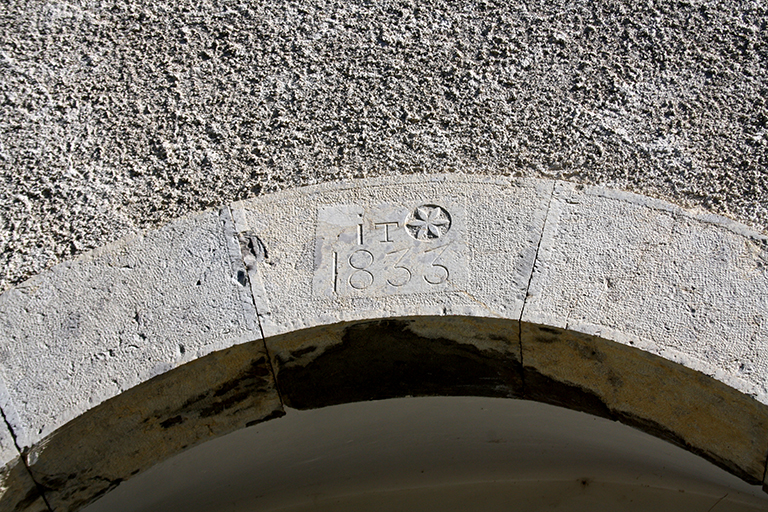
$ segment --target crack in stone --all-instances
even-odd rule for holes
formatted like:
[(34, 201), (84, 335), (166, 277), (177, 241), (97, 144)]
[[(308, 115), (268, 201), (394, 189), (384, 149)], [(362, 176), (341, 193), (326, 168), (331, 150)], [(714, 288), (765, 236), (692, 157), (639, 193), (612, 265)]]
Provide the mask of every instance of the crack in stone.
[(16, 434), (15, 434), (11, 425), (7, 419), (5, 412), (1, 407), (0, 409), (0, 415), (8, 430), (13, 440), (14, 446), (19, 454), (19, 458), (31, 480), (34, 484), (38, 494), (43, 501), (45, 505), (50, 512), (54, 512), (44, 493), (44, 487), (35, 479), (27, 462), (26, 457), (26, 451), (21, 449), (18, 442)]
[[(531, 270), (525, 292), (518, 322), (518, 338), (520, 350), (519, 356), (521, 368), (525, 369), (524, 362), (524, 357), (522, 333), (522, 326), (525, 308), (528, 300), (528, 295), (534, 275), (539, 256), (540, 249), (543, 241), (549, 219), (549, 214), (551, 210), (551, 205), (557, 183), (557, 180), (552, 180), (552, 186), (546, 208), (538, 241), (531, 268)], [(526, 392), (526, 384), (525, 373), (523, 370), (522, 375), (522, 388), (524, 397)]]
[[(230, 206), (223, 206), (220, 211), (220, 215), (224, 223), (224, 236), (229, 239), (230, 243), (237, 245), (241, 263), (246, 270), (241, 282), (246, 288), (256, 313), (256, 319), (262, 344), (264, 348), (268, 366), (270, 370), (273, 382), (280, 401), (280, 406), (284, 411), (284, 403), (278, 383), (276, 373), (272, 363), (272, 357), (266, 344), (264, 332), (256, 298), (254, 294), (250, 276), (251, 271), (258, 272), (256, 265), (267, 258), (267, 248), (255, 234), (249, 237), (245, 246), (241, 242)], [(248, 260), (256, 260), (250, 265)]]

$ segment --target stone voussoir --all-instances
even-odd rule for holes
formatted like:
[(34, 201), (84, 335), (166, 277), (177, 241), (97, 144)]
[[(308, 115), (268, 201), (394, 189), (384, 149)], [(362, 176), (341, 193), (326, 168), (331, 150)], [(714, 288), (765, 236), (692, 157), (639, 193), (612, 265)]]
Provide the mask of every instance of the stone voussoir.
[[(139, 471), (190, 445), (281, 413), (282, 409), (264, 349), (229, 208), (180, 219), (158, 230), (130, 237), (57, 267), (0, 296), (0, 344), (2, 348), (3, 412), (19, 446), (23, 449), (32, 474), (55, 510), (75, 510)], [(220, 355), (208, 360), (207, 374), (190, 373), (186, 365), (223, 350)], [(251, 347), (248, 356), (228, 357), (225, 351), (244, 343)], [(168, 379), (169, 371), (181, 366), (188, 382)], [(229, 361), (219, 370), (215, 370), (217, 357)]]

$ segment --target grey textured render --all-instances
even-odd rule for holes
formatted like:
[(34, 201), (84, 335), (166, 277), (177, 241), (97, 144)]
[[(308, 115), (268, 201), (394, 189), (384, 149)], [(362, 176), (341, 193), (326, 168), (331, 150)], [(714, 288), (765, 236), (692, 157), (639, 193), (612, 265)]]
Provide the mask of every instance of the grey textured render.
[(766, 228), (766, 165), (768, 161), (768, 34), (765, 2), (666, 1), (404, 2), (190, 2), (47, 2), (6, 1), (0, 17), (0, 289), (5, 289), (71, 256), (196, 211), (288, 187), (356, 177), (455, 172), (555, 178), (625, 189), (730, 216), (762, 230)]
[(7, 509), (76, 510), (154, 464), (205, 440), (284, 415), (284, 408), (309, 409), (359, 401), (410, 396), (479, 396), (533, 399), (624, 422), (683, 447), (754, 485), (763, 482), (768, 451), (768, 356), (765, 345), (768, 273), (765, 237), (725, 218), (691, 213), (664, 202), (627, 193), (546, 180), (444, 175), (403, 179), (398, 185), (386, 179), (319, 185), (249, 200), (186, 218), (82, 256), (31, 279), (0, 296), (0, 342), (3, 348), (2, 410), (11, 435), (4, 437), (6, 491), (1, 498)]

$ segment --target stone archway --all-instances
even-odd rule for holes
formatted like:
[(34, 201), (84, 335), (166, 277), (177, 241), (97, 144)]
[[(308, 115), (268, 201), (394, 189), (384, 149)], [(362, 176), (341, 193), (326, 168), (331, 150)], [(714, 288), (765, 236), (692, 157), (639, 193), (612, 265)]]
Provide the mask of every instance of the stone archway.
[(161, 229), (117, 243), (56, 268), (3, 295), (0, 310), (4, 346), (2, 410), (10, 431), (3, 439), (6, 483), (5, 504), (19, 510), (75, 510), (153, 464), (202, 441), (283, 415), (283, 405), (303, 409), (357, 401), (409, 396), (479, 396), (528, 398), (615, 419), (672, 442), (703, 457), (752, 484), (763, 483), (768, 449), (765, 330), (766, 238), (721, 217), (691, 214), (661, 201), (595, 187), (581, 187), (561, 182), (452, 175), (409, 179), (400, 184), (372, 180), (305, 188), (252, 200), (177, 221)]

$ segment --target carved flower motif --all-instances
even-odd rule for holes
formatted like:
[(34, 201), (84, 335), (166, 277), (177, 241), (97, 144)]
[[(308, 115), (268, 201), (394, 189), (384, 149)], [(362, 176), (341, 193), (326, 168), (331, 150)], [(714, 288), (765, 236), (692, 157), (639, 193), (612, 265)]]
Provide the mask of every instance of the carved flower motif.
[(409, 233), (415, 238), (419, 240), (429, 240), (439, 238), (445, 234), (449, 229), (451, 223), (450, 216), (446, 210), (439, 206), (433, 205), (426, 205), (418, 207), (413, 213), (411, 220), (406, 223)]

